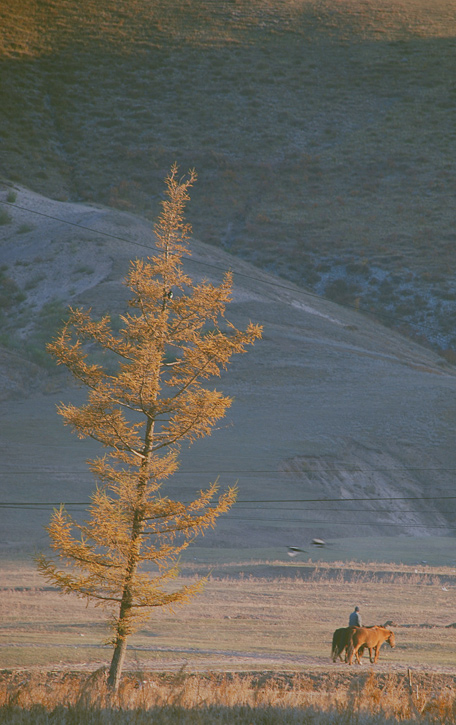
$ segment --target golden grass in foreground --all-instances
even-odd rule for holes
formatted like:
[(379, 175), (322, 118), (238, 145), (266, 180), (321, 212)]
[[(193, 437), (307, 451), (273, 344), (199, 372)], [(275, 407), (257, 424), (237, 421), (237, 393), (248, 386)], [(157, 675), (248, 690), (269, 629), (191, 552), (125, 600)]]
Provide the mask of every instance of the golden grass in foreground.
[(125, 677), (117, 694), (112, 696), (106, 687), (104, 670), (89, 675), (51, 672), (40, 674), (3, 671), (0, 675), (0, 721), (11, 723), (172, 723), (298, 723), (360, 723), (433, 722), (456, 723), (455, 678), (441, 675), (434, 677), (423, 675), (411, 682), (404, 675), (386, 675), (362, 674), (354, 677), (340, 674), (295, 675), (263, 673), (186, 675), (183, 671), (173, 675), (137, 673)]

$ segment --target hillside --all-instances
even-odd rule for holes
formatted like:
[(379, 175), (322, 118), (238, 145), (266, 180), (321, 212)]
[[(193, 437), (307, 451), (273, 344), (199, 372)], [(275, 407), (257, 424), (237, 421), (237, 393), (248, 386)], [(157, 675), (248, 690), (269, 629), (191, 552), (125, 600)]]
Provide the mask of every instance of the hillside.
[(13, 0), (0, 6), (0, 177), (57, 200), (95, 202), (155, 218), (164, 176), (175, 160), (183, 168), (195, 167), (201, 178), (191, 202), (191, 218), (200, 240), (250, 261), (340, 303), (374, 311), (380, 320), (442, 350), (454, 360), (456, 307), (456, 289), (452, 273), (454, 263), (456, 166), (454, 113), (456, 100), (454, 78), (456, 17), (450, 0), (291, 0), (154, 0)]
[[(238, 357), (217, 385), (236, 399), (225, 420), (212, 436), (183, 451), (182, 465), (167, 493), (185, 496), (219, 476), (222, 486), (239, 481), (240, 503), (205, 540), (206, 546), (248, 549), (275, 547), (285, 554), (287, 545), (307, 545), (315, 535), (333, 540), (359, 536), (453, 536), (453, 503), (443, 497), (454, 495), (456, 380), (455, 370), (439, 356), (363, 316), (259, 270), (224, 251), (194, 239), (186, 270), (192, 277), (218, 280), (227, 268), (233, 269), (235, 286), (227, 317), (242, 327), (248, 319), (264, 324), (264, 338), (248, 354)], [(51, 503), (72, 502), (81, 510), (94, 485), (83, 461), (98, 448), (73, 436), (63, 425), (54, 407), (59, 401), (80, 400), (83, 393), (49, 363), (43, 368), (43, 346), (63, 316), (66, 305), (89, 305), (97, 312), (109, 311), (113, 315), (124, 309), (125, 290), (121, 284), (131, 258), (154, 253), (150, 222), (133, 214), (94, 205), (55, 201), (16, 185), (8, 223), (0, 227), (3, 296), (2, 351), (0, 358), (0, 448), (2, 463), (0, 482), (0, 543), (3, 553), (45, 544), (43, 525), (48, 522)], [(454, 545), (446, 541), (442, 556), (446, 564), (455, 559)], [(0, 200), (11, 198), (12, 187), (0, 189)]]

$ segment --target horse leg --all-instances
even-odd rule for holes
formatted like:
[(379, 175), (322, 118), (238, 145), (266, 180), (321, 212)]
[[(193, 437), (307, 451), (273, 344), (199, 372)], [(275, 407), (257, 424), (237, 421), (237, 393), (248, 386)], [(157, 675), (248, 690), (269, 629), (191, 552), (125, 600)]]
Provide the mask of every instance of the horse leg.
[(378, 644), (374, 649), (375, 652), (374, 663), (377, 663), (379, 654), (380, 646), (382, 645)]
[(361, 644), (356, 654), (357, 658), (358, 664), (362, 665), (362, 659), (364, 651), (367, 645), (365, 644)]
[(356, 663), (360, 665), (361, 665), (361, 662), (359, 653), (359, 649), (360, 645), (356, 646), (352, 643), (349, 650), (348, 655), (348, 664), (351, 665), (353, 661), (353, 656), (355, 656)]
[(339, 641), (335, 649), (335, 656), (333, 661), (335, 662), (338, 657), (342, 663), (343, 658), (344, 646)]

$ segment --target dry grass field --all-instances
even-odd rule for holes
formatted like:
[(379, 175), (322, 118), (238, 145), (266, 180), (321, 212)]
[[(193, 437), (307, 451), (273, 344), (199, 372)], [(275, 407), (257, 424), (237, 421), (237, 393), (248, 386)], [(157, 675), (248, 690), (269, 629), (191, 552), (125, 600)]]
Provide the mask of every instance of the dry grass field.
[[(105, 669), (110, 649), (100, 644), (105, 632), (101, 612), (44, 587), (33, 570), (23, 565), (3, 565), (0, 611), (1, 622), (0, 721), (11, 723), (142, 723), (153, 717), (153, 723), (328, 723), (456, 722), (456, 669), (454, 663), (456, 624), (452, 620), (456, 571), (445, 568), (421, 567), (419, 572), (408, 566), (343, 564), (316, 567), (310, 563), (244, 562), (244, 569), (255, 572), (247, 576), (211, 578), (202, 595), (177, 612), (160, 611), (131, 641), (125, 675), (119, 693), (113, 699), (105, 688)], [(392, 622), (397, 644), (393, 650), (384, 644), (377, 665), (370, 665), (365, 657), (362, 667), (330, 661), (332, 630), (343, 625), (354, 602), (359, 602), (366, 624)], [(275, 575), (278, 565), (293, 570), (279, 578)], [(263, 573), (269, 566), (272, 576)]]
[[(454, 613), (455, 570), (443, 567), (339, 563), (315, 566), (315, 562), (251, 561), (238, 564), (243, 573), (212, 576), (202, 593), (185, 606), (174, 611), (158, 610), (148, 624), (131, 639), (128, 667), (150, 670), (178, 670), (183, 667), (193, 671), (219, 670), (232, 671), (271, 669), (304, 672), (310, 669), (347, 669), (346, 665), (333, 665), (330, 660), (332, 634), (337, 627), (344, 626), (356, 602), (361, 608), (365, 625), (393, 622), (397, 643), (394, 651), (385, 645), (375, 670), (404, 672), (408, 669), (455, 673), (456, 623)], [(2, 565), (1, 630), (1, 658), (4, 667), (13, 668), (30, 666), (63, 669), (76, 665), (91, 670), (104, 665), (109, 657), (109, 649), (102, 644), (107, 635), (102, 611), (76, 599), (61, 596), (57, 590), (45, 586), (33, 569), (16, 562)], [(189, 563), (183, 568), (183, 578), (191, 579), (197, 567)]]
[(454, 346), (455, 294), (451, 273), (454, 256), (454, 195), (456, 184), (454, 111), (455, 13), (450, 0), (338, 0), (253, 0), (168, 0), (123, 2), (119, 0), (13, 0), (0, 7), (1, 120), (1, 177), (58, 199), (95, 201), (155, 217), (165, 174), (175, 160), (184, 168), (195, 167), (201, 178), (190, 205), (198, 237), (342, 303), (375, 312), (382, 320), (448, 351)]
[(405, 675), (363, 673), (356, 676), (332, 675), (311, 672), (304, 674), (270, 673), (222, 674), (210, 673), (189, 675), (184, 672), (156, 675), (139, 670), (125, 677), (118, 695), (114, 697), (105, 690), (103, 671), (87, 675), (73, 672), (61, 673), (0, 673), (0, 714), (1, 722), (20, 725), (49, 725), (53, 723), (136, 725), (148, 724), (221, 725), (278, 725), (284, 723), (292, 725), (363, 725), (420, 723), (425, 724), (455, 723), (455, 677), (429, 675)]

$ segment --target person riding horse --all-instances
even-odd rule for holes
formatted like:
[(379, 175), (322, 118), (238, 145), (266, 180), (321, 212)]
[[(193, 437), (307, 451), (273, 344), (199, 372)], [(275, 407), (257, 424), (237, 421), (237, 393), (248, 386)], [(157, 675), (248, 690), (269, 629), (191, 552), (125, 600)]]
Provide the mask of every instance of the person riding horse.
[(361, 627), (362, 625), (362, 621), (359, 608), (360, 607), (356, 606), (355, 607), (354, 611), (350, 614), (349, 619), (349, 627), (356, 626)]

